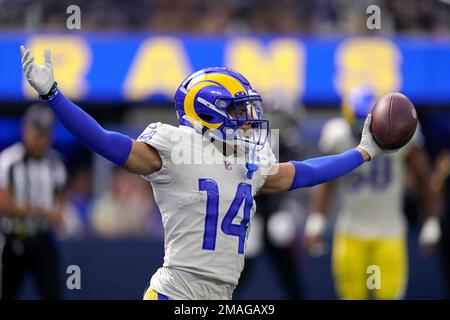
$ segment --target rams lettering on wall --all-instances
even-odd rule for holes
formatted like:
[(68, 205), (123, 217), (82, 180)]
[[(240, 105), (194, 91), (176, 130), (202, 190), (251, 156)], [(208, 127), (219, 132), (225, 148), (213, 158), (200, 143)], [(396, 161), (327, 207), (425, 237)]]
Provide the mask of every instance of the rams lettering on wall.
[(209, 66), (228, 66), (239, 71), (247, 77), (266, 100), (294, 104), (339, 104), (353, 86), (361, 83), (372, 86), (379, 95), (391, 91), (401, 91), (408, 95), (416, 104), (421, 102), (441, 104), (450, 102), (450, 39), (436, 41), (431, 38), (409, 37), (401, 38), (353, 37), (235, 36), (223, 36), (136, 34), (34, 34), (0, 33), (0, 60), (14, 62), (6, 65), (4, 71), (9, 77), (0, 77), (0, 102), (35, 99), (34, 95), (22, 77), (20, 61), (19, 45), (24, 44), (32, 50), (38, 62), (42, 62), (43, 48), (51, 48), (55, 69), (55, 76), (65, 94), (75, 100), (93, 102), (141, 102), (170, 103), (177, 87), (184, 77), (196, 70)]

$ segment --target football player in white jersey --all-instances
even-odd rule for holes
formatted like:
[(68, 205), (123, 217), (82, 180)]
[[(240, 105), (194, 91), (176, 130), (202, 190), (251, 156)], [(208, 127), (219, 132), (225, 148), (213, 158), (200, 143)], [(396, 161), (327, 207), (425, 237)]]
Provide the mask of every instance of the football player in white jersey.
[[(421, 136), (418, 130), (412, 140), (398, 152), (385, 154), (355, 170), (341, 179), (323, 184), (313, 189), (312, 211), (307, 220), (305, 227), (306, 242), (312, 254), (320, 247), (322, 235), (325, 230), (326, 222), (325, 215), (329, 206), (333, 189), (339, 185), (338, 191), (341, 199), (341, 205), (336, 223), (333, 241), (332, 256), (333, 277), (338, 296), (343, 299), (366, 299), (370, 298), (367, 282), (369, 266), (379, 266), (381, 273), (380, 288), (373, 290), (374, 298), (383, 299), (397, 299), (402, 297), (405, 290), (407, 274), (406, 222), (403, 213), (403, 195), (406, 170), (410, 170), (420, 187), (424, 208), (428, 216), (420, 237), (420, 243), (426, 246), (435, 244), (439, 238), (439, 227), (436, 208), (433, 204), (433, 196), (429, 181), (429, 170), (425, 153), (421, 148)], [(361, 134), (363, 122), (375, 100), (375, 95), (370, 88), (361, 85), (350, 92), (349, 99), (343, 105), (343, 117), (331, 119), (324, 125), (319, 143), (319, 147), (324, 154), (330, 154), (344, 150), (355, 142)]]
[(22, 64), (25, 77), (29, 83), (49, 105), (67, 129), (90, 149), (129, 171), (141, 175), (151, 183), (157, 203), (160, 209), (165, 230), (165, 251), (164, 264), (153, 276), (143, 299), (231, 299), (243, 267), (246, 241), (252, 215), (255, 210), (253, 197), (258, 192), (269, 193), (280, 192), (315, 185), (338, 177), (354, 169), (383, 151), (375, 144), (369, 129), (371, 116), (367, 117), (362, 138), (358, 146), (338, 155), (278, 164), (267, 142), (269, 122), (262, 117), (262, 99), (242, 75), (228, 68), (207, 68), (195, 73), (182, 82), (175, 95), (175, 103), (179, 127), (158, 123), (151, 123), (136, 141), (119, 133), (105, 130), (91, 117), (65, 97), (54, 81), (50, 50), (44, 50), (44, 65), (37, 65), (29, 50), (21, 46)]

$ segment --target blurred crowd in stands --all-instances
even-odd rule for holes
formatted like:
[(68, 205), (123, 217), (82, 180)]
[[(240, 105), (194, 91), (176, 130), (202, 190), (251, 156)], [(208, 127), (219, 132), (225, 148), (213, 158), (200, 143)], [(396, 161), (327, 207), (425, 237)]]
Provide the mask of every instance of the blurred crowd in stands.
[(333, 34), (366, 33), (367, 6), (375, 4), (381, 8), (382, 29), (378, 31), (384, 34), (405, 33), (424, 33), (437, 35), (448, 34), (450, 29), (450, 0), (286, 0), (277, 0), (275, 6), (273, 0), (230, 0), (224, 1), (202, 0), (134, 0), (130, 1), (112, 0), (43, 0), (39, 1), (27, 0), (0, 0), (0, 25), (2, 29), (49, 30), (66, 30), (67, 7), (72, 4), (77, 4), (81, 10), (83, 31), (134, 31), (157, 32), (189, 32), (209, 34), (224, 33), (296, 33)]
[(105, 190), (96, 195), (93, 189), (93, 175), (91, 169), (87, 167), (80, 167), (72, 174), (66, 190), (66, 204), (63, 223), (59, 231), (59, 237), (63, 239), (72, 238), (82, 238), (95, 235), (108, 239), (116, 238), (143, 237), (152, 237), (162, 239), (163, 235), (163, 228), (160, 215), (151, 190), (150, 184), (139, 176), (130, 173), (120, 168), (113, 169), (112, 181)]

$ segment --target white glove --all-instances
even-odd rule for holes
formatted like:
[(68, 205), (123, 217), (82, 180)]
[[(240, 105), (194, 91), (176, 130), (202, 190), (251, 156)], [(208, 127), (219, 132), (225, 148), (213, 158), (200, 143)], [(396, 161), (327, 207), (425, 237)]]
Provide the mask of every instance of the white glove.
[(373, 138), (372, 134), (370, 130), (370, 127), (372, 119), (372, 114), (369, 114), (366, 119), (364, 125), (361, 139), (360, 143), (358, 147), (359, 147), (365, 150), (369, 155), (371, 159), (375, 158), (375, 157), (380, 154), (384, 152), (383, 151), (377, 144)]
[(44, 95), (48, 94), (51, 88), (54, 83), (53, 66), (51, 60), (51, 53), (49, 49), (44, 49), (44, 64), (40, 66), (34, 63), (34, 58), (31, 54), (30, 50), (26, 50), (24, 46), (20, 46), (20, 50), (22, 58), (22, 66), (25, 77), (29, 83), (40, 95)]
[(323, 214), (319, 213), (312, 213), (308, 215), (305, 225), (304, 235), (307, 237), (321, 237), (324, 232), (326, 228), (326, 220)]
[(426, 246), (436, 244), (439, 240), (441, 236), (441, 231), (439, 223), (439, 219), (436, 217), (430, 217), (425, 220), (425, 221), (421, 229), (419, 236), (419, 244), (422, 246)]
[(306, 239), (307, 246), (309, 255), (312, 257), (318, 257), (323, 255), (327, 252), (327, 248), (325, 244), (322, 239), (323, 234), (326, 228), (326, 219), (324, 215), (320, 213), (311, 213), (307, 218), (305, 226), (304, 235)]

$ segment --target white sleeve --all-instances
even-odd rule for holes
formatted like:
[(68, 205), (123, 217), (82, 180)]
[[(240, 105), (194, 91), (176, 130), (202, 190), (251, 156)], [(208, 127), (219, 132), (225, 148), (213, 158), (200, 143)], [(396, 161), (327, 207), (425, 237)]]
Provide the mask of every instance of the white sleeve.
[(338, 118), (327, 121), (325, 125), (323, 126), (319, 142), (319, 149), (322, 153), (327, 155), (340, 153), (346, 150), (350, 147), (351, 143), (351, 132), (349, 132), (349, 128), (344, 119)]
[(8, 187), (9, 183), (9, 177), (10, 161), (9, 161), (4, 153), (1, 153), (0, 156), (0, 188), (4, 188)]
[(261, 173), (263, 176), (267, 176), (272, 168), (277, 162), (276, 156), (274, 154), (271, 148), (267, 147), (263, 149), (264, 155), (263, 159), (261, 159), (260, 165), (261, 169)]
[(162, 166), (160, 170), (149, 175), (143, 176), (144, 179), (153, 183), (162, 184), (168, 184), (173, 182), (174, 176), (171, 169), (173, 168), (171, 158), (171, 154), (174, 143), (174, 132), (173, 127), (159, 122), (150, 124), (141, 134), (137, 139), (137, 141), (145, 143), (157, 150), (162, 160)]
[(62, 162), (63, 161), (58, 161), (56, 168), (55, 177), (55, 182), (58, 190), (62, 190), (65, 188), (67, 181), (67, 172), (65, 166)]

